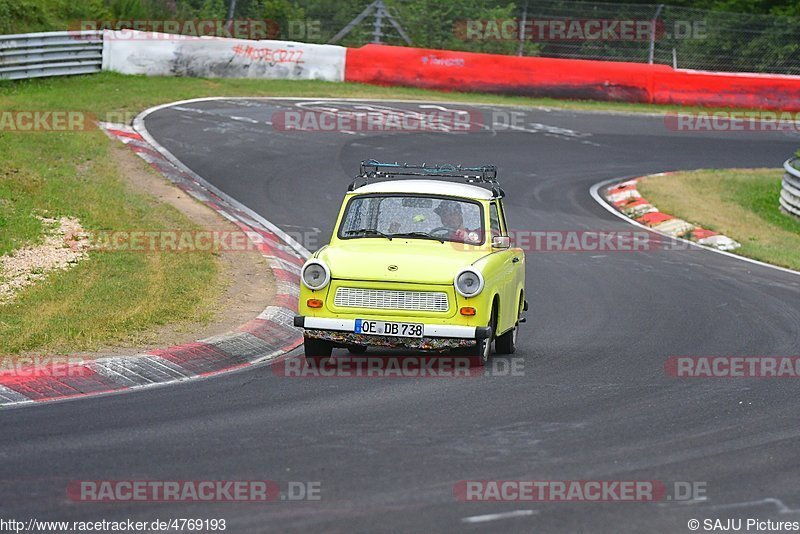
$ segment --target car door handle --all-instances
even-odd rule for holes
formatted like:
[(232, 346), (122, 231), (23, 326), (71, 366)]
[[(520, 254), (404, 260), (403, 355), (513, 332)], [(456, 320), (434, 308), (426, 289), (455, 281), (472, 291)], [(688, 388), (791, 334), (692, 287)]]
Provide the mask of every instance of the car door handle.
[(515, 256), (512, 260), (513, 263), (518, 263), (520, 260), (520, 258)]

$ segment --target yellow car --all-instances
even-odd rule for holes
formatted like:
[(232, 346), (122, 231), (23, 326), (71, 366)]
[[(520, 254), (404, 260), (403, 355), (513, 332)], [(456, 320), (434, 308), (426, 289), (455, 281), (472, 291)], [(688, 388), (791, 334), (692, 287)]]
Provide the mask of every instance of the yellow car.
[(302, 267), (298, 312), (293, 324), (304, 329), (305, 358), (312, 366), (330, 358), (333, 347), (345, 347), (358, 354), (373, 346), (442, 351), (452, 349), (469, 356), (472, 364), (484, 365), (492, 354), (492, 341), (497, 353), (508, 354), (515, 352), (518, 327), (527, 304), (525, 297), (525, 259), (522, 249), (511, 248), (503, 201), (504, 194), (497, 181), (495, 166), (474, 167), (386, 164), (372, 160), (361, 163), (361, 173), (352, 183), (344, 199), (330, 243), (316, 252)]

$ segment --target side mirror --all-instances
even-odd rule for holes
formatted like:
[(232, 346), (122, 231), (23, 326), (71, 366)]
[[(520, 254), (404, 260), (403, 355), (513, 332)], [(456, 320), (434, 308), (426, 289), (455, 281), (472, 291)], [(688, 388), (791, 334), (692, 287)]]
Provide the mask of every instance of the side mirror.
[(506, 249), (510, 248), (510, 236), (493, 236), (491, 245), (493, 249)]

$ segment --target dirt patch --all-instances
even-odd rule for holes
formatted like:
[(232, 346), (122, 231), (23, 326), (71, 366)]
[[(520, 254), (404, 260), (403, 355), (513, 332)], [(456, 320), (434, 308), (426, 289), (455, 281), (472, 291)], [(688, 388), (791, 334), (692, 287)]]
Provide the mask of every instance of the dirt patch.
[(12, 254), (0, 256), (0, 304), (11, 302), (20, 290), (46, 278), (53, 271), (66, 270), (89, 257), (85, 251), (88, 245), (75, 239), (83, 230), (78, 220), (71, 217), (62, 217), (58, 219), (38, 217), (43, 222), (44, 234), (42, 243), (17, 249)]
[[(78, 353), (80, 357), (90, 358), (111, 355), (134, 355), (152, 349), (190, 342), (231, 331), (257, 316), (275, 298), (274, 277), (267, 261), (260, 253), (252, 251), (223, 251), (218, 254), (221, 265), (220, 283), (226, 288), (214, 306), (215, 316), (210, 322), (169, 325), (138, 336), (135, 346), (110, 346), (93, 353)], [(132, 189), (152, 196), (159, 201), (172, 205), (202, 229), (238, 231), (237, 227), (214, 211), (183, 192), (125, 147), (113, 142), (111, 156)]]

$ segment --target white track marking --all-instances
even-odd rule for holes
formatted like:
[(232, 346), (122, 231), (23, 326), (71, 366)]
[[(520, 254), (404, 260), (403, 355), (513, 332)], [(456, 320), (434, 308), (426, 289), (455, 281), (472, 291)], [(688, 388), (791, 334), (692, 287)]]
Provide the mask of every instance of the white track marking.
[(515, 511), (500, 513), (464, 517), (461, 521), (465, 523), (482, 523), (499, 520), (520, 517), (524, 517), (537, 515), (539, 511), (533, 510), (515, 510)]
[(783, 514), (793, 514), (800, 513), (800, 509), (792, 509), (787, 506), (779, 499), (770, 497), (755, 501), (750, 501), (734, 503), (712, 506), (712, 509), (724, 509), (757, 506), (767, 504), (774, 504), (778, 513)]

